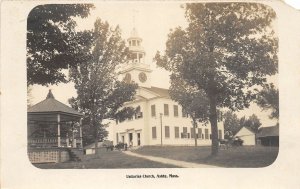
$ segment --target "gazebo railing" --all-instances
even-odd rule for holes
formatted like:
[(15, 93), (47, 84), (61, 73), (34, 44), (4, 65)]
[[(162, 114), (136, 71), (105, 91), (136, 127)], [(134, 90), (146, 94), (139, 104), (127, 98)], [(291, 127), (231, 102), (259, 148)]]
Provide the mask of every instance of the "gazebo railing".
[(28, 145), (31, 147), (57, 147), (58, 145), (58, 138), (56, 137), (41, 137), (39, 138), (29, 138), (28, 141)]
[[(28, 146), (31, 147), (58, 147), (58, 138), (56, 137), (42, 137), (38, 138), (29, 138), (28, 141)], [(60, 147), (72, 147), (72, 142), (67, 138), (61, 137), (60, 142)], [(75, 137), (77, 146), (78, 146), (81, 141), (81, 139), (80, 138), (76, 138)]]

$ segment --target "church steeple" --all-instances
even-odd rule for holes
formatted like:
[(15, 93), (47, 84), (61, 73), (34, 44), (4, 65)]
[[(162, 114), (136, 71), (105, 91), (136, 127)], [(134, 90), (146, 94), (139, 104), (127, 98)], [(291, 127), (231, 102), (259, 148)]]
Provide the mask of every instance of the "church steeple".
[(145, 63), (145, 53), (144, 49), (141, 45), (142, 41), (142, 38), (140, 38), (136, 29), (134, 27), (133, 30), (132, 29), (131, 34), (127, 41), (128, 41), (129, 45), (130, 57), (130, 63)]
[(131, 33), (129, 39), (128, 37), (129, 50), (130, 56), (128, 64), (124, 65), (124, 66), (120, 72), (121, 76), (122, 79), (127, 82), (133, 82), (138, 84), (139, 86), (144, 87), (151, 87), (151, 82), (150, 73), (153, 71), (150, 69), (150, 65), (145, 63), (145, 53), (144, 49), (141, 44), (142, 43), (142, 39), (138, 34), (137, 30), (134, 27)]

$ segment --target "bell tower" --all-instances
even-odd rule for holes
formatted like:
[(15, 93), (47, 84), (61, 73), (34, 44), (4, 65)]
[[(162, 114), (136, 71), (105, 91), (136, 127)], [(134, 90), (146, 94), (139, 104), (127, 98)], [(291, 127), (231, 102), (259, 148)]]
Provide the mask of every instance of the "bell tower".
[(128, 41), (130, 54), (130, 61), (133, 63), (144, 63), (145, 61), (145, 52), (142, 46), (141, 47), (142, 40), (138, 35), (137, 31), (134, 27), (133, 30), (132, 29), (131, 34), (127, 41)]
[(140, 38), (135, 27), (131, 32), (130, 36), (127, 41), (129, 46), (129, 60), (128, 64), (124, 67), (123, 68), (121, 72), (120, 72), (122, 76), (121, 77), (127, 82), (134, 82), (138, 84), (138, 85), (142, 87), (146, 87), (150, 88), (151, 86), (150, 78), (150, 74), (152, 71), (149, 64), (146, 64), (145, 60), (145, 56), (146, 54), (141, 44), (142, 44), (142, 38)]

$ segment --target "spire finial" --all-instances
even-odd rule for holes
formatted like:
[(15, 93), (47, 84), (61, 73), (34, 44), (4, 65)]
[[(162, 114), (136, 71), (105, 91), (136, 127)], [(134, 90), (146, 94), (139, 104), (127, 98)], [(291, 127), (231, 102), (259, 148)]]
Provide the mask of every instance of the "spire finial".
[(51, 99), (55, 99), (53, 94), (52, 93), (51, 89), (50, 88), (49, 91), (47, 95), (46, 99), (53, 98)]
[(138, 12), (138, 10), (134, 9), (133, 10), (133, 28), (135, 28), (135, 23), (136, 25), (135, 21), (135, 17)]

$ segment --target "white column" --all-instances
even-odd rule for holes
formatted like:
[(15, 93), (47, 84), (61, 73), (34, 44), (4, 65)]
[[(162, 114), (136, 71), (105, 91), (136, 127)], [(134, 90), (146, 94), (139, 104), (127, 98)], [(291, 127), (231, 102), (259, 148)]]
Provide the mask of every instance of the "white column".
[(58, 131), (58, 135), (57, 133), (58, 137), (58, 147), (62, 146), (61, 145), (61, 141), (60, 132), (60, 114), (57, 115)]
[(83, 144), (82, 135), (82, 117), (80, 120), (80, 148), (83, 148)]
[(75, 148), (76, 146), (76, 142), (74, 134), (74, 123), (72, 123), (72, 147)]
[(69, 146), (69, 139), (68, 132), (66, 138), (66, 144), (68, 148)]

